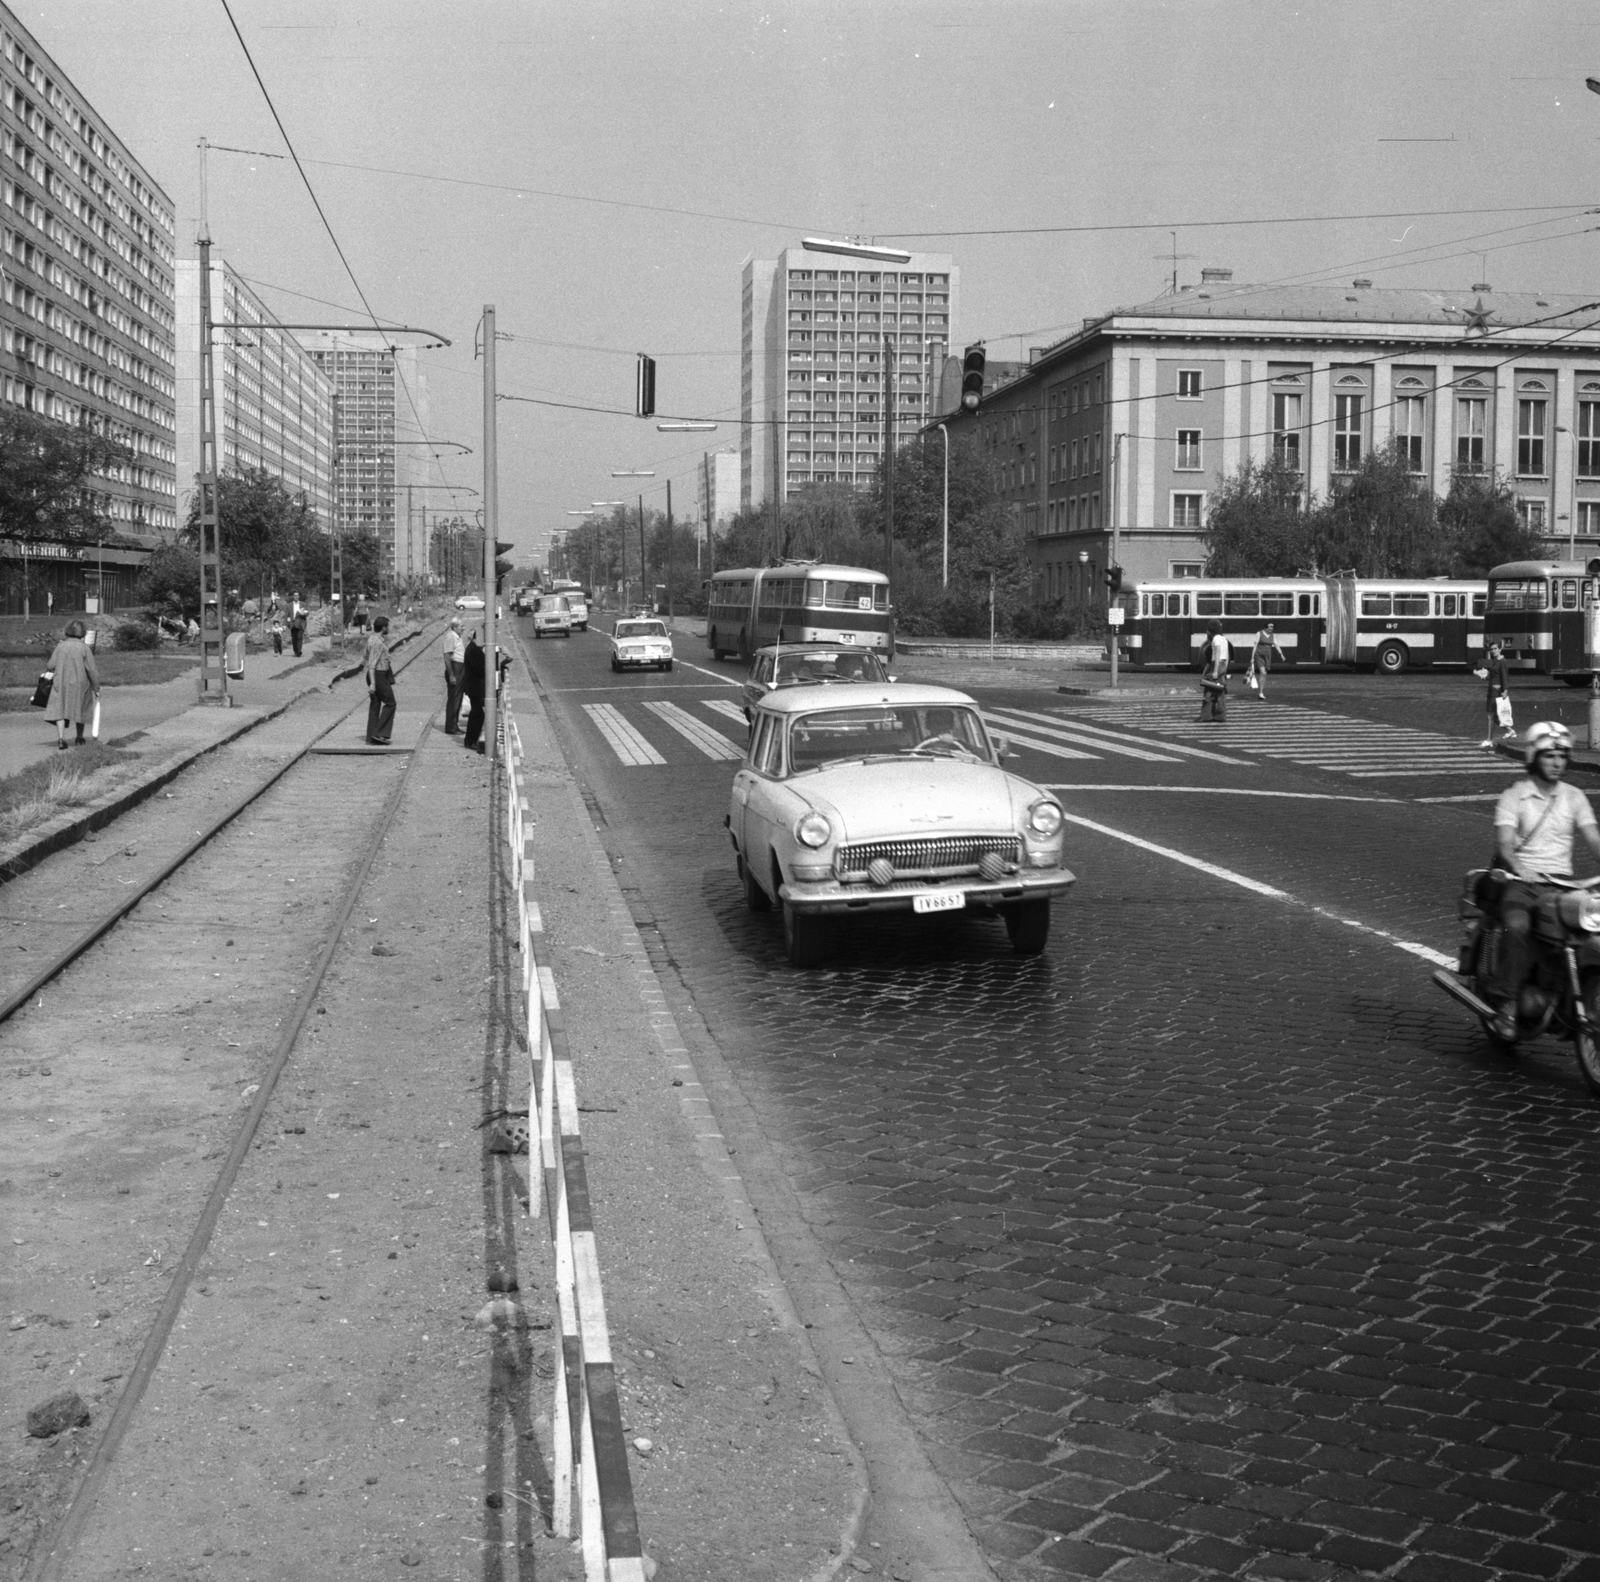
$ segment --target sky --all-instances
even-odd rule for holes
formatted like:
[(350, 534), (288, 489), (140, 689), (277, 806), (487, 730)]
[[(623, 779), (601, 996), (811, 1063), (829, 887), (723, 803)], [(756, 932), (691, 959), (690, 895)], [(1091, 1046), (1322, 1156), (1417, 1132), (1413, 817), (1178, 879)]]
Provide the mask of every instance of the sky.
[[(381, 318), (440, 331), (453, 345), (423, 353), (432, 436), (474, 448), (442, 457), (433, 477), (482, 491), (483, 396), (473, 336), (485, 303), (496, 307), (500, 393), (611, 410), (591, 413), (502, 399), (498, 404), (500, 534), (528, 564), (592, 502), (645, 488), (645, 505), (690, 515), (701, 451), (738, 444), (741, 267), (821, 232), (952, 254), (962, 274), (954, 344), (983, 338), (996, 359), (1060, 339), (1088, 316), (1155, 297), (1170, 285), (1221, 265), (1239, 282), (1374, 280), (1376, 285), (1600, 292), (1600, 99), (1583, 82), (1600, 71), (1600, 8), (1572, 0), (1041, 0), (670, 0), (11, 0), (14, 10), (175, 203), (179, 257), (196, 256), (199, 140), (283, 156), (285, 142), (228, 19), (230, 10), (338, 243), (337, 250), (292, 162), (214, 151), (208, 170), (212, 240), (283, 319), (354, 322), (364, 296)], [(635, 353), (657, 356), (660, 412), (731, 420), (715, 435), (669, 435), (632, 416)], [(612, 481), (612, 470), (654, 470), (654, 480)]]

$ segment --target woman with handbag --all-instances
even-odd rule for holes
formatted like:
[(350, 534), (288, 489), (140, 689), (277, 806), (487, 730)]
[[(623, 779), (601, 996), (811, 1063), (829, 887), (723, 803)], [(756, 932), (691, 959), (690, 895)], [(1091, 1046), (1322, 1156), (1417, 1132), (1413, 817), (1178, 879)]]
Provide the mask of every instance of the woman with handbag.
[(1220, 622), (1213, 620), (1207, 624), (1203, 655), (1201, 679), (1202, 699), (1199, 717), (1200, 721), (1226, 722), (1227, 677), (1231, 658), (1231, 649), (1228, 640), (1222, 635)]
[(1508, 667), (1500, 642), (1492, 642), (1489, 647), (1484, 669), (1477, 673), (1486, 680), (1486, 736), (1479, 746), (1489, 749), (1494, 748), (1498, 732), (1503, 730), (1508, 737), (1514, 737), (1515, 732), (1509, 695), (1509, 680)]
[(53, 651), (48, 664), (53, 677), (45, 718), (58, 726), (58, 750), (66, 750), (68, 746), (66, 731), (69, 722), (75, 726), (75, 745), (83, 745), (85, 724), (94, 716), (99, 699), (100, 681), (93, 653), (85, 641), (86, 628), (83, 622), (75, 619), (66, 626), (64, 635)]

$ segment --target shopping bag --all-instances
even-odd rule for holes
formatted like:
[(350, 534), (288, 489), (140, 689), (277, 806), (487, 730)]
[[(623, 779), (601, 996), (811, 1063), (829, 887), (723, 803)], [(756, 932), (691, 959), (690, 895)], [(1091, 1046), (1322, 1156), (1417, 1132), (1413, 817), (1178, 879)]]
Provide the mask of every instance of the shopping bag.
[(31, 707), (43, 708), (47, 706), (52, 688), (54, 676), (52, 671), (47, 670), (39, 675), (31, 701)]
[(1259, 679), (1257, 675), (1254, 671), (1250, 671), (1246, 675), (1245, 679), (1247, 687), (1253, 691), (1259, 688)]
[(96, 696), (93, 707), (89, 733), (94, 740), (98, 741), (100, 733), (101, 721), (101, 709), (100, 698)]
[(1508, 695), (1502, 694), (1497, 697), (1495, 706), (1497, 719), (1500, 726), (1507, 731), (1514, 730), (1512, 705)]

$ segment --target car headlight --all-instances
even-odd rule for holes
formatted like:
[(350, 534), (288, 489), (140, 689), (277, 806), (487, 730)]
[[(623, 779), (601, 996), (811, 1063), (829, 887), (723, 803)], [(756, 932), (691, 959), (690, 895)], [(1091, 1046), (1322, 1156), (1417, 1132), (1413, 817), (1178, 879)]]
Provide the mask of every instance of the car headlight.
[(794, 833), (797, 840), (809, 848), (816, 849), (826, 844), (832, 835), (831, 823), (824, 815), (813, 810), (802, 815), (797, 821), (794, 827)]
[(1029, 833), (1042, 838), (1052, 838), (1062, 830), (1063, 816), (1060, 808), (1053, 801), (1041, 800), (1030, 808), (1027, 821)]

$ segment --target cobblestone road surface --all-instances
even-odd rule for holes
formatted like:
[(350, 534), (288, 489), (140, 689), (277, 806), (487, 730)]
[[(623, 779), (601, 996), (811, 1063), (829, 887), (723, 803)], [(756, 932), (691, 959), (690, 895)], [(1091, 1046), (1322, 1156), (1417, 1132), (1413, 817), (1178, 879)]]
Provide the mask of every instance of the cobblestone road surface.
[[(1040, 960), (1012, 957), (999, 923), (965, 918), (858, 921), (824, 970), (792, 972), (773, 923), (745, 912), (721, 820), (733, 769), (643, 705), (668, 703), (738, 741), (724, 708), (736, 672), (681, 645), (674, 676), (610, 678), (600, 633), (532, 656), (663, 973), (693, 1005), (780, 1152), (811, 1225), (869, 1324), (919, 1429), (1001, 1576), (1140, 1579), (1395, 1577), (1456, 1582), (1502, 1577), (1600, 1578), (1600, 1394), (1590, 1381), (1597, 1322), (1600, 1119), (1564, 1046), (1546, 1044), (1512, 1064), (1490, 1054), (1475, 1026), (1429, 985), (1427, 953), (1451, 951), (1459, 874), (1488, 851), (1488, 806), (1509, 772), (1488, 758), (1474, 771), (1478, 697), (1462, 680), (1288, 677), (1271, 704), (1202, 739), (1172, 715), (1134, 719), (1037, 692), (982, 694), (985, 708), (1073, 758), (1022, 745), (1017, 771), (1057, 786), (1077, 825), (1068, 859), (1081, 877)], [(1373, 739), (1451, 760), (1378, 781), (1258, 751), (1261, 720), (1323, 732), (1332, 714), (1382, 722)], [(596, 704), (652, 750), (628, 762), (598, 726)], [(1269, 897), (1150, 848), (1179, 851), (1283, 892)], [(1142, 757), (1069, 740), (1097, 730)]]

